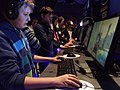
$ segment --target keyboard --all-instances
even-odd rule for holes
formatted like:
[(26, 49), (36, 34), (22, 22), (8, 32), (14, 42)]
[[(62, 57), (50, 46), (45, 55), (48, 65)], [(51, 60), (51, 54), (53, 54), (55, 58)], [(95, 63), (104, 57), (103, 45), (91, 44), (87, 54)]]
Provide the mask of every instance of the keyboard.
[(73, 59), (64, 59), (63, 61), (58, 63), (57, 72), (57, 76), (63, 75), (66, 74), (73, 74), (77, 76), (77, 75), (74, 64)]

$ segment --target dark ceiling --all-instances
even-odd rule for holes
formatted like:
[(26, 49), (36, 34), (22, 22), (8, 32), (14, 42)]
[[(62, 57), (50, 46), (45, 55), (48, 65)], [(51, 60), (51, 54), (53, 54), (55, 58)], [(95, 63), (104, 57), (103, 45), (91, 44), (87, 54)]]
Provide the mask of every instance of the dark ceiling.
[(83, 15), (83, 8), (84, 4), (89, 0), (35, 0), (38, 7), (39, 8), (45, 5), (46, 6), (50, 6), (52, 9), (53, 7), (53, 9), (56, 15), (57, 14), (59, 16), (64, 16), (66, 20), (69, 19), (73, 20), (75, 22), (79, 22), (81, 19)]

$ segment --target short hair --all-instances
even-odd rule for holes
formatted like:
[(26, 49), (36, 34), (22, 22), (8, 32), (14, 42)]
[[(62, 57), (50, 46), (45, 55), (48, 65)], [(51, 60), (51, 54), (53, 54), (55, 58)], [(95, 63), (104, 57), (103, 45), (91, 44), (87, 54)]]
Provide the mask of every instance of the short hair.
[(53, 9), (48, 6), (43, 6), (39, 11), (39, 15), (43, 14), (44, 15), (53, 13)]

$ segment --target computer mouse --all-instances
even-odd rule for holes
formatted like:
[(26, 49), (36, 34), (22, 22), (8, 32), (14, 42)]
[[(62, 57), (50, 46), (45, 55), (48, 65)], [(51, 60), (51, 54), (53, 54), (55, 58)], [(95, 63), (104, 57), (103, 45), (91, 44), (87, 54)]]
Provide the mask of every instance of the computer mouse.
[(79, 88), (82, 88), (83, 84), (81, 82), (80, 85), (79, 83), (80, 87), (75, 87), (77, 88), (72, 90), (79, 90)]
[(80, 87), (78, 88), (82, 88), (82, 85), (84, 84), (80, 83)]
[(71, 53), (69, 53), (68, 52), (67, 57), (75, 57), (75, 54)]
[(62, 61), (64, 61), (64, 58), (62, 57), (57, 58), (60, 59)]

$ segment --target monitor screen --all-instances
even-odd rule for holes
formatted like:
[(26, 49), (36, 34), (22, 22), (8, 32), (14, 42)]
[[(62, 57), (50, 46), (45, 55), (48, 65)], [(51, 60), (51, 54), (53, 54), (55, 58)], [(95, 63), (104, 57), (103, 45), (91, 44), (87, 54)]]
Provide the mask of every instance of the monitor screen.
[(87, 50), (95, 59), (95, 61), (96, 59), (98, 63), (104, 67), (107, 59), (108, 53), (109, 53), (112, 42), (116, 29), (118, 23), (119, 17), (114, 17), (112, 18), (100, 21), (94, 23), (93, 29), (91, 33), (90, 39), (88, 45)]
[(78, 39), (81, 43), (82, 44), (83, 44), (85, 48), (88, 46), (88, 43), (91, 32), (93, 25), (94, 21), (92, 17), (86, 17), (81, 21), (80, 26), (81, 24), (81, 29), (79, 34), (78, 35)]

